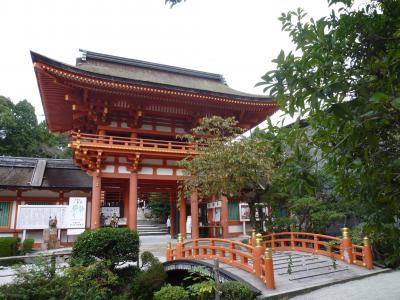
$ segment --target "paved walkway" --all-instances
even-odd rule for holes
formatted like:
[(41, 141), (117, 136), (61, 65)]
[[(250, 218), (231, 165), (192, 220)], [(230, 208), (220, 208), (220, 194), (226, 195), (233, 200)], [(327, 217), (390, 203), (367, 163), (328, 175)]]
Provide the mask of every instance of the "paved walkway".
[(389, 273), (380, 274), (370, 277), (341, 284), (338, 284), (324, 288), (302, 295), (289, 299), (302, 300), (317, 300), (321, 299), (334, 300), (400, 300), (400, 271), (394, 271)]

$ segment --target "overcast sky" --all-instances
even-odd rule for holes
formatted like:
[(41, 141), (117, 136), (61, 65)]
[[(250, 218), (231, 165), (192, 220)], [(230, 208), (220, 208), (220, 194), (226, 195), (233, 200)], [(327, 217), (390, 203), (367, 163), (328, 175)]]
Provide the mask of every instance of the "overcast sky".
[(42, 119), (43, 111), (29, 52), (31, 50), (65, 63), (74, 64), (80, 48), (87, 50), (199, 70), (223, 74), (231, 87), (246, 92), (261, 94), (263, 89), (253, 87), (265, 72), (275, 67), (271, 62), (278, 54), (281, 49), (288, 50), (292, 49), (288, 34), (281, 32), (281, 24), (278, 18), (281, 13), (301, 7), (307, 11), (310, 17), (316, 18), (329, 14), (330, 10), (325, 0), (189, 0), (171, 9), (163, 0), (66, 0), (62, 1), (50, 0), (0, 0), (0, 28), (2, 44), (0, 48), (0, 94), (10, 98), (15, 102), (24, 99), (28, 100), (35, 106), (37, 115)]

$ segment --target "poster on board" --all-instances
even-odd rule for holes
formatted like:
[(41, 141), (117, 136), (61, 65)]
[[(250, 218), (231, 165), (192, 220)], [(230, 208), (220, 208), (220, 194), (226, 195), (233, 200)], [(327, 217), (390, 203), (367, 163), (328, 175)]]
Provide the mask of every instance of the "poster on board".
[(239, 218), (241, 222), (250, 221), (250, 209), (248, 204), (246, 203), (239, 203)]
[(87, 198), (85, 197), (70, 197), (69, 200), (69, 205), (67, 211), (67, 225), (69, 229), (85, 228), (86, 226), (86, 208)]
[(45, 229), (49, 228), (49, 219), (56, 217), (57, 219), (57, 228), (61, 229), (68, 228), (67, 212), (68, 206), (66, 205), (19, 205), (18, 207), (17, 222), (16, 229), (24, 230), (29, 229)]

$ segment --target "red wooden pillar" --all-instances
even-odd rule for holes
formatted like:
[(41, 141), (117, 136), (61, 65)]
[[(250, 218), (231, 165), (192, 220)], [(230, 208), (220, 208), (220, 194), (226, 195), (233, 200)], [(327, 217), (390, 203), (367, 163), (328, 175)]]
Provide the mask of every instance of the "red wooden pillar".
[(182, 192), (182, 194), (180, 198), (180, 213), (179, 226), (179, 230), (183, 238), (187, 237), (186, 236), (186, 199)]
[(91, 229), (95, 229), (100, 227), (100, 210), (101, 202), (100, 198), (101, 194), (101, 177), (94, 173), (92, 177), (92, 193), (91, 214)]
[(192, 228), (191, 226), (192, 232), (192, 239), (196, 239), (199, 238), (199, 225), (198, 206), (198, 198), (197, 193), (192, 193), (190, 197), (191, 203), (191, 216)]
[(172, 192), (170, 194), (170, 222), (171, 226), (170, 227), (170, 231), (171, 239), (175, 238), (174, 237), (175, 231), (175, 200), (176, 194)]
[(128, 223), (129, 213), (129, 188), (128, 190), (125, 186), (124, 188), (123, 197), (123, 217), (126, 218), (126, 219)]
[(226, 196), (221, 196), (221, 218), (222, 232), (222, 236), (223, 238), (227, 238), (229, 234), (229, 228), (228, 223), (229, 225), (228, 217), (229, 213), (228, 212), (228, 200)]
[(129, 206), (128, 221), (128, 228), (132, 230), (136, 230), (137, 226), (137, 174), (138, 173), (134, 172), (130, 174), (129, 181), (129, 201), (128, 208)]

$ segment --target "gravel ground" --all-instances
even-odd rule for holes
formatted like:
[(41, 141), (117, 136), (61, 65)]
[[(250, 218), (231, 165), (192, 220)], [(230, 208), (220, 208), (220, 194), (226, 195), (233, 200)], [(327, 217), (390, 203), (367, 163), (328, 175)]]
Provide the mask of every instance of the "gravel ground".
[(389, 273), (385, 273), (362, 279), (349, 282), (342, 284), (338, 284), (317, 290), (310, 293), (290, 298), (297, 300), (318, 300), (322, 299), (333, 300), (378, 300), (400, 300), (400, 271), (394, 271)]

